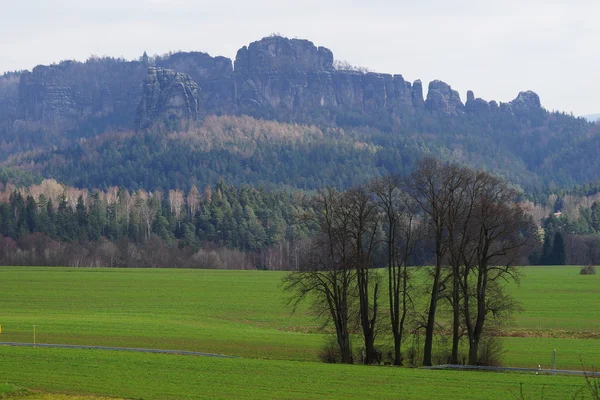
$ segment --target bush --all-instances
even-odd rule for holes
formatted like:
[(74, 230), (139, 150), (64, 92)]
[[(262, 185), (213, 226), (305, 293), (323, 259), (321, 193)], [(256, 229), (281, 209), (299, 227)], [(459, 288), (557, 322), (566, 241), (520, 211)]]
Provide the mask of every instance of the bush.
[(341, 356), (339, 348), (336, 339), (332, 339), (327, 343), (326, 343), (320, 351), (318, 357), (321, 362), (328, 363), (336, 363), (341, 362)]
[(596, 273), (596, 267), (592, 265), (590, 265), (583, 267), (580, 271), (580, 275), (595, 275)]
[(418, 362), (419, 356), (420, 358), (419, 349), (415, 346), (411, 346), (406, 352), (406, 357), (408, 361), (409, 366), (414, 367), (416, 367)]
[[(371, 364), (381, 364), (384, 360), (384, 355), (387, 350), (389, 353), (389, 349), (381, 349), (375, 346), (373, 352), (370, 356)], [(359, 363), (364, 363), (367, 355), (364, 346), (354, 352), (354, 359)]]
[(500, 367), (502, 364), (502, 357), (504, 353), (504, 349), (500, 337), (492, 334), (488, 334), (480, 339), (478, 361), (478, 365), (485, 366), (489, 366)]

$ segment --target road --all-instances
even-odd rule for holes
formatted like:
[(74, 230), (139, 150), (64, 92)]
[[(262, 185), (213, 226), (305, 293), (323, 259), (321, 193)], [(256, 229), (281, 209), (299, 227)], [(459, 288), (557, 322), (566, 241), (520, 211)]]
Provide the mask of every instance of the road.
[(523, 368), (511, 367), (498, 367), (480, 366), (458, 365), (447, 364), (443, 365), (440, 365), (428, 367), (421, 367), (425, 369), (450, 370), (486, 371), (505, 372), (534, 372), (538, 374), (548, 374), (571, 375), (575, 375), (595, 377), (600, 377), (600, 372), (592, 372), (572, 370), (550, 369)]
[(0, 346), (31, 347), (56, 348), (82, 349), (101, 350), (120, 351), (141, 352), (146, 353), (169, 354), (185, 355), (227, 358), (238, 358), (240, 357), (191, 351), (179, 350), (149, 349), (145, 348), (137, 348), (115, 347), (100, 346), (78, 345), (56, 344), (50, 344), (9, 342), (0, 342)]

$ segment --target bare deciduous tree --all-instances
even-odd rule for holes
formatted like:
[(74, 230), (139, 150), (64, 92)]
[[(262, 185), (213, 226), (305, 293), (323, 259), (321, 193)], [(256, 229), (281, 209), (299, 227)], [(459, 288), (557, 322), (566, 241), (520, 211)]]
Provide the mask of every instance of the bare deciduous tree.
[(352, 260), (353, 254), (353, 246), (346, 233), (349, 228), (349, 213), (341, 211), (342, 203), (342, 194), (329, 188), (321, 193), (313, 200), (312, 211), (307, 217), (317, 228), (318, 233), (312, 242), (311, 246), (301, 259), (298, 270), (286, 276), (284, 281), (285, 289), (293, 293), (290, 302), (295, 306), (310, 295), (312, 300), (312, 307), (319, 316), (326, 316), (328, 321), (333, 323), (342, 363), (353, 363), (350, 336), (351, 308), (353, 284), (356, 277), (356, 270), (353, 266)]
[(428, 228), (433, 241), (435, 260), (435, 264), (433, 268), (430, 295), (425, 326), (425, 336), (423, 364), (427, 366), (432, 365), (433, 340), (437, 308), (444, 278), (443, 273), (444, 258), (448, 249), (448, 231), (445, 218), (456, 197), (456, 193), (463, 187), (465, 178), (461, 173), (461, 168), (456, 165), (447, 165), (435, 159), (427, 158), (419, 162), (416, 169), (407, 182), (407, 190), (412, 197), (419, 205), (424, 217), (424, 221)]
[(389, 308), (391, 329), (394, 340), (394, 365), (402, 365), (402, 359), (401, 348), (405, 324), (412, 302), (410, 276), (408, 270), (408, 264), (420, 235), (417, 220), (417, 206), (406, 194), (401, 191), (401, 178), (393, 176), (387, 176), (374, 180), (371, 185), (378, 207), (383, 216), (383, 225), (385, 232), (385, 244), (387, 257), (388, 289)]
[(535, 235), (535, 226), (531, 219), (515, 201), (517, 193), (502, 180), (483, 173), (478, 176), (481, 184), (477, 189), (476, 200), (472, 218), (469, 224), (469, 244), (462, 249), (463, 272), (461, 282), (464, 320), (469, 342), (469, 364), (476, 365), (478, 361), (478, 349), (488, 315), (499, 318), (518, 309), (518, 305), (502, 291), (501, 280), (518, 280), (518, 271), (514, 262), (521, 257), (527, 243)]
[(375, 347), (375, 341), (377, 329), (377, 320), (379, 308), (378, 302), (380, 285), (380, 275), (375, 271), (373, 259), (377, 244), (376, 238), (379, 220), (377, 207), (370, 193), (364, 187), (357, 187), (346, 192), (343, 196), (340, 211), (345, 214), (344, 219), (348, 219), (347, 231), (341, 233), (349, 239), (353, 246), (351, 261), (356, 271), (356, 281), (359, 310), (358, 314), (363, 334), (365, 353), (362, 361), (366, 364), (373, 364), (377, 359), (377, 353)]

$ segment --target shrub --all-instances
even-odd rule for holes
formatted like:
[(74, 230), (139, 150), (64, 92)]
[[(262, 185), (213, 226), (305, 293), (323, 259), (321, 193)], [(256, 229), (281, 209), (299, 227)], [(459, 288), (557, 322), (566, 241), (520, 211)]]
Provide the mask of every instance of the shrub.
[(411, 346), (406, 352), (406, 357), (410, 366), (412, 367), (416, 367), (417, 365), (418, 360), (419, 356), (420, 356), (419, 351), (416, 347), (417, 346)]
[(487, 366), (491, 366), (498, 367), (502, 365), (502, 357), (504, 353), (504, 349), (500, 337), (492, 334), (488, 334), (480, 339), (478, 361), (478, 365)]
[(596, 273), (596, 267), (592, 265), (590, 265), (583, 267), (580, 271), (580, 275), (595, 275)]
[(337, 343), (335, 339), (331, 339), (328, 343), (326, 343), (320, 351), (318, 357), (321, 362), (328, 363), (336, 363), (341, 362), (341, 356), (339, 348)]

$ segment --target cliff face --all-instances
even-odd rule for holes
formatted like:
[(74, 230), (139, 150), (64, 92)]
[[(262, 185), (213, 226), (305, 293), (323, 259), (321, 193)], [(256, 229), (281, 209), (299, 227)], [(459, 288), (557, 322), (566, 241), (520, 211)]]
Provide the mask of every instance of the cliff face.
[(457, 91), (452, 89), (450, 85), (438, 80), (430, 82), (427, 98), (424, 106), (431, 111), (436, 111), (452, 115), (464, 113), (464, 106)]
[(198, 120), (200, 113), (201, 96), (199, 87), (189, 75), (171, 70), (160, 68), (149, 68), (148, 72), (143, 84), (143, 94), (136, 113), (136, 126), (143, 129), (151, 126), (157, 120), (170, 121), (181, 119)]
[(226, 113), (233, 112), (235, 87), (232, 77), (233, 71), (232, 61), (228, 58), (222, 57), (212, 57), (206, 53), (196, 52), (185, 53), (185, 52), (172, 54), (168, 59), (156, 61), (156, 67), (182, 72), (190, 76), (193, 81), (202, 89), (203, 101), (206, 111), (216, 113)]
[(0, 127), (7, 126), (17, 117), (17, 113), (19, 90), (20, 74), (15, 73), (0, 75)]
[(50, 66), (39, 66), (21, 76), (18, 105), (18, 118), (25, 121), (35, 121), (57, 125), (66, 130), (74, 128), (83, 121), (110, 117), (115, 124), (130, 126), (133, 121), (131, 117), (141, 96), (141, 88), (140, 83), (146, 72), (146, 67), (140, 62), (122, 62), (115, 60), (96, 60), (85, 63), (67, 62)]
[[(484, 114), (492, 112), (522, 113), (542, 108), (538, 96), (532, 92), (522, 92), (510, 103), (487, 102), (468, 92), (466, 104), (462, 102), (458, 93), (442, 81), (431, 81), (425, 101), (421, 81), (417, 80), (412, 84), (399, 75), (334, 69), (333, 52), (323, 47), (317, 47), (311, 41), (268, 36), (238, 50), (234, 65), (230, 59), (197, 52), (174, 54), (166, 58), (159, 58), (153, 68), (143, 62), (126, 62), (110, 59), (91, 60), (85, 63), (67, 62), (50, 66), (39, 66), (21, 76), (17, 99), (0, 95), (0, 105), (6, 102), (8, 111), (0, 115), (0, 119), (11, 123), (11, 119), (58, 124), (64, 129), (72, 129), (84, 123), (98, 119), (109, 120), (113, 127), (146, 126), (157, 118), (181, 116), (195, 118), (196, 114), (261, 112), (267, 115), (309, 116), (322, 109), (362, 114), (384, 114), (402, 117), (419, 112), (428, 112), (438, 115), (459, 115)], [(174, 108), (164, 98), (174, 94), (181, 87), (175, 97), (183, 101)]]
[(253, 43), (239, 50), (236, 57), (234, 74), (237, 91), (236, 101), (239, 107), (268, 108), (283, 110), (300, 109), (306, 110), (324, 107), (342, 108), (353, 111), (373, 111), (381, 109), (393, 110), (402, 108), (413, 109), (415, 103), (422, 103), (422, 93), (414, 93), (410, 83), (406, 82), (401, 75), (395, 75), (336, 70), (333, 66), (333, 52), (323, 47), (317, 47), (310, 41), (275, 37), (269, 37)]

